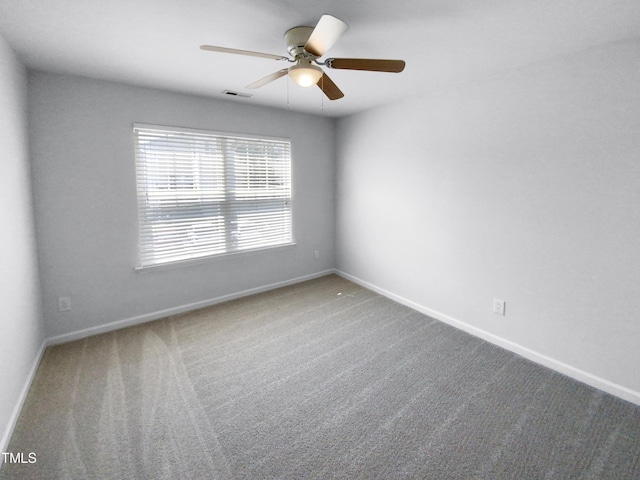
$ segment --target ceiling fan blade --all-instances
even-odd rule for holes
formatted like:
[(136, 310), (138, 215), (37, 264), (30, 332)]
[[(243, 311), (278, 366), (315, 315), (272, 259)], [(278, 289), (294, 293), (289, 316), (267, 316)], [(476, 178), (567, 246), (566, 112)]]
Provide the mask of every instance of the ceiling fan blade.
[(288, 74), (288, 69), (283, 69), (273, 73), (247, 86), (246, 88), (251, 89), (256, 89), (261, 87), (271, 82), (284, 76)]
[(405, 67), (405, 62), (402, 60), (367, 59), (343, 58), (330, 58), (325, 61), (325, 65), (329, 68), (338, 69), (373, 71), (398, 73), (403, 71)]
[(325, 72), (320, 79), (317, 84), (318, 86), (330, 100), (335, 100), (344, 97), (344, 94), (330, 78)]
[(224, 53), (234, 54), (257, 57), (278, 60), (287, 60), (288, 62), (289, 58), (284, 56), (244, 50), (234, 49), (223, 47), (207, 45), (201, 45), (199, 49), (210, 51)]
[(325, 52), (331, 48), (348, 28), (347, 24), (335, 17), (324, 14), (320, 19), (310, 36), (304, 48), (309, 53), (318, 57), (322, 56)]

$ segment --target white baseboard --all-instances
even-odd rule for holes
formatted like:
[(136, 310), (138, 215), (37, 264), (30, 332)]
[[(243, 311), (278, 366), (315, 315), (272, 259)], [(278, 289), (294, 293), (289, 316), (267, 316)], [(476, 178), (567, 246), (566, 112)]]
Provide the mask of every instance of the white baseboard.
[(519, 355), (541, 365), (554, 370), (578, 381), (640, 406), (640, 393), (570, 365), (488, 332), (395, 294), (340, 270), (335, 270), (335, 273), (351, 281), (397, 302), (489, 342)]
[(112, 331), (127, 327), (136, 325), (202, 308), (243, 297), (321, 277), (330, 274), (335, 273), (335, 270), (331, 269), (307, 275), (246, 290), (180, 306), (125, 319), (119, 320), (105, 324), (76, 331), (48, 338), (46, 341), (47, 346), (59, 344), (88, 337), (98, 334)]
[[(43, 340), (26, 379), (10, 418), (0, 441), (0, 452), (6, 452), (13, 432), (18, 420), (21, 411), (34, 378), (47, 345), (47, 341)], [(3, 462), (0, 458), (0, 469), (2, 466)]]

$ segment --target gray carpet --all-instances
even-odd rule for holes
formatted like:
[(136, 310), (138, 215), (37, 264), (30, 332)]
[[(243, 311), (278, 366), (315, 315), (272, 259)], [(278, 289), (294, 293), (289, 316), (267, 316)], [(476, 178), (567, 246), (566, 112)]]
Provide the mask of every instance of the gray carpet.
[(193, 312), (54, 347), (46, 351), (8, 449), (12, 452), (36, 452), (36, 464), (5, 464), (0, 471), (0, 479), (252, 479), (283, 478), (393, 479), (400, 478), (449, 479), (640, 479), (640, 408), (557, 374), (335, 276), (330, 276)]

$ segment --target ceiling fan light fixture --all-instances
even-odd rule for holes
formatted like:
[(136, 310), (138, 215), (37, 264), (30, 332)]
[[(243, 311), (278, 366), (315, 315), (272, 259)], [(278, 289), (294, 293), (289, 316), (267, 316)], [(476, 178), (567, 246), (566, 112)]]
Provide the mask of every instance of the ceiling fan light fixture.
[(302, 87), (310, 87), (317, 84), (323, 74), (323, 70), (319, 67), (308, 63), (300, 63), (289, 68), (288, 74), (296, 84)]

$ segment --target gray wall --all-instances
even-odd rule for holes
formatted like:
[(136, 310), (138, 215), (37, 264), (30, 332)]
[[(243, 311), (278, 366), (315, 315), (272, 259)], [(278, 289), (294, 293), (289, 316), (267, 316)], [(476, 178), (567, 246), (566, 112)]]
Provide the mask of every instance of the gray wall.
[[(93, 333), (102, 326), (115, 322), (133, 323), (167, 313), (177, 308), (197, 305), (229, 295), (322, 272), (334, 266), (334, 186), (335, 180), (334, 121), (329, 119), (186, 95), (55, 74), (31, 72), (29, 76), (29, 113), (36, 223), (40, 254), (43, 307), (47, 336), (53, 337), (89, 329), (85, 333)], [(137, 208), (132, 126), (135, 122), (283, 137), (292, 139), (294, 231), (296, 246), (226, 257), (199, 265), (142, 273), (134, 271), (137, 261)], [(58, 296), (71, 296), (72, 311), (58, 312)], [(320, 259), (314, 260), (314, 250), (320, 250)]]
[[(426, 92), (423, 97), (340, 120), (338, 124), (337, 161), (337, 263), (340, 270), (368, 284), (519, 351), (531, 353), (554, 367), (564, 366), (620, 388), (640, 400), (640, 118), (640, 40), (634, 39), (560, 57), (438, 92)], [(492, 314), (492, 298), (506, 299), (506, 317)]]
[(26, 71), (16, 58), (4, 39), (0, 35), (0, 188), (2, 203), (0, 218), (1, 230), (0, 241), (0, 292), (2, 311), (0, 318), (0, 452), (5, 451), (9, 432), (16, 419), (17, 409), (21, 402), (24, 389), (38, 358), (44, 338), (41, 317), (38, 272), (31, 192), (27, 134), (26, 93)]

